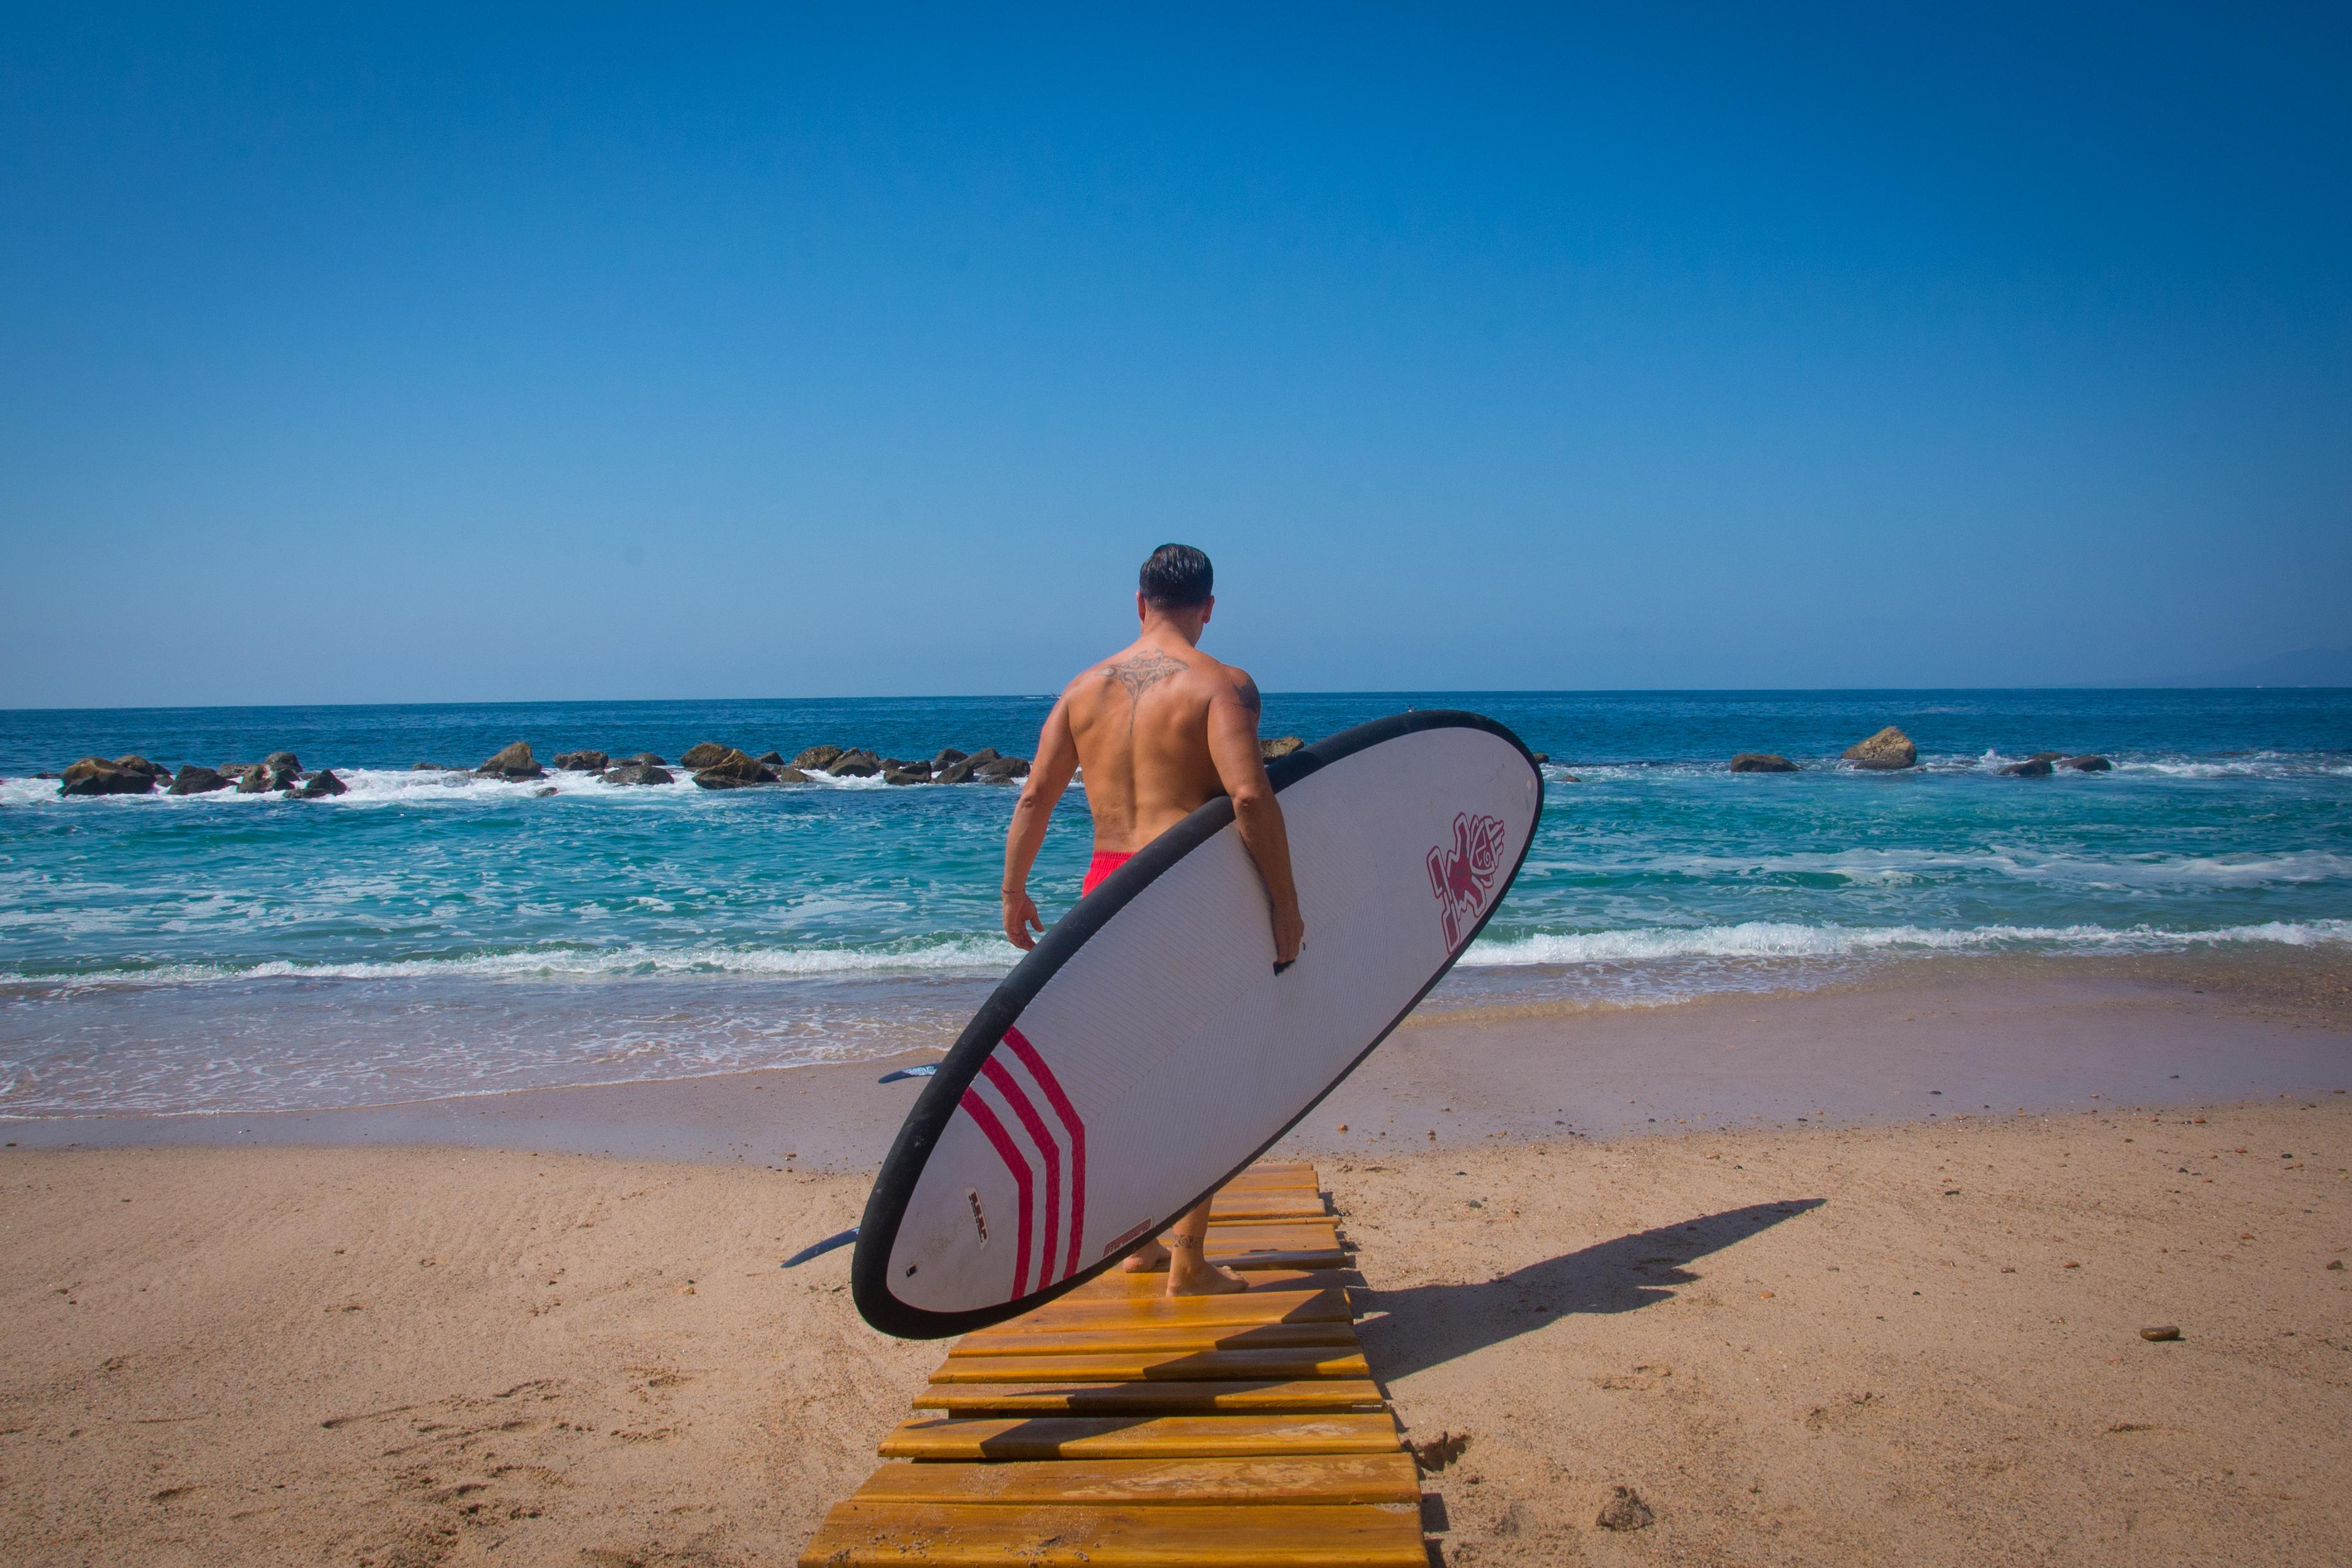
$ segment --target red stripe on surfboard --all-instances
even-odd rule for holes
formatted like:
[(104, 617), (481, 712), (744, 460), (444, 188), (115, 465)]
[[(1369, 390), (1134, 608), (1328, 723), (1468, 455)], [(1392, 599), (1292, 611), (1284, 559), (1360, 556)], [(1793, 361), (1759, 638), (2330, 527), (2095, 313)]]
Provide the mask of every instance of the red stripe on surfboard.
[(1072, 1192), (1067, 1261), (1059, 1277), (1065, 1278), (1079, 1269), (1087, 1189), (1086, 1172), (1086, 1128), (1083, 1121), (1042, 1056), (1017, 1028), (1008, 1028), (1003, 1040), (1030, 1071), (1071, 1137)]
[[(1053, 1275), (1054, 1255), (1061, 1224), (1060, 1188), (1060, 1148), (1027, 1095), (1011, 1071), (992, 1056), (983, 1060), (981, 1071), (1004, 1098), (1040, 1151), (1045, 1163), (1045, 1242), (1040, 1255), (1036, 1289), (1042, 1289)], [(1016, 1280), (1016, 1289), (1024, 1290), (1029, 1288), (1024, 1280)]]
[(1014, 1287), (1016, 1296), (1024, 1292), (1031, 1243), (1031, 1171), (1013, 1139), (992, 1110), (969, 1087), (961, 1097), (960, 1104), (983, 1131), (1015, 1180), (1018, 1208)]

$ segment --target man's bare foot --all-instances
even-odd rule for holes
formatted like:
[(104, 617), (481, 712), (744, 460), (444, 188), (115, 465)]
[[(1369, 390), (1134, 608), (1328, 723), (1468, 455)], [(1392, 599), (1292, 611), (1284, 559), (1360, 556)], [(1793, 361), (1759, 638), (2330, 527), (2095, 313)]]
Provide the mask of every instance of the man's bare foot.
[(1245, 1292), (1251, 1288), (1246, 1280), (1233, 1271), (1208, 1262), (1196, 1251), (1188, 1251), (1180, 1261), (1171, 1259), (1167, 1294), (1171, 1297), (1217, 1295)]
[(1121, 1266), (1122, 1271), (1132, 1274), (1154, 1272), (1167, 1269), (1171, 1267), (1171, 1256), (1168, 1248), (1155, 1239), (1146, 1244), (1123, 1260)]

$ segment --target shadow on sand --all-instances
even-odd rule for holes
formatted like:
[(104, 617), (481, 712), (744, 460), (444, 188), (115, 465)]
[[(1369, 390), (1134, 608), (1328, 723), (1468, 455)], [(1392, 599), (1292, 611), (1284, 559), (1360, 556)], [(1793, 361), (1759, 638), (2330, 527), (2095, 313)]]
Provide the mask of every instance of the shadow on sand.
[(1672, 1299), (1673, 1287), (1696, 1282), (1684, 1267), (1827, 1201), (1813, 1196), (1751, 1205), (1625, 1236), (1541, 1261), (1482, 1284), (1436, 1284), (1376, 1291), (1359, 1287), (1356, 1294), (1371, 1316), (1357, 1325), (1372, 1373), (1384, 1384), (1528, 1332), (1572, 1313), (1623, 1313)]

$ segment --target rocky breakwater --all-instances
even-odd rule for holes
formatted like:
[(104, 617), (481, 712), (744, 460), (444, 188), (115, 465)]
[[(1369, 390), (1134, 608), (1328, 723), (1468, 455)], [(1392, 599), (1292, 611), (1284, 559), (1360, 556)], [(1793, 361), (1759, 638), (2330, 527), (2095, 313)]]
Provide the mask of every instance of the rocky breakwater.
[(60, 780), (60, 796), (148, 794), (157, 789), (159, 780), (170, 778), (169, 771), (134, 754), (110, 760), (94, 756), (81, 758), (63, 771)]
[(1860, 769), (1874, 771), (1895, 771), (1911, 768), (1917, 764), (1916, 746), (1900, 729), (1890, 725), (1866, 739), (1848, 748), (1841, 758)]
[(545, 771), (536, 761), (531, 748), (527, 742), (518, 741), (502, 749), (474, 770), (478, 776), (493, 777), (517, 782), (538, 780), (545, 776)]
[(701, 788), (718, 790), (784, 783), (808, 783), (808, 775), (797, 769), (764, 763), (736, 748), (721, 748), (714, 758), (708, 745), (698, 745), (685, 753), (685, 765), (694, 769), (693, 782)]
[(644, 785), (667, 784), (674, 782), (674, 777), (661, 759), (652, 753), (642, 753), (637, 757), (627, 759), (604, 772), (602, 776), (604, 783), (617, 785)]

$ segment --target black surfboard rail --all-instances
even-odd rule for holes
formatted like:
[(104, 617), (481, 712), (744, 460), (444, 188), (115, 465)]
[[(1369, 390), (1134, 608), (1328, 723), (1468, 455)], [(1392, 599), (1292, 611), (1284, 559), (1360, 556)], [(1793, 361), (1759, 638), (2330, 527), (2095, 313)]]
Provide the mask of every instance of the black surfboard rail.
[[(884, 1162), (864, 1212), (851, 1264), (852, 1300), (869, 1326), (901, 1339), (936, 1339), (966, 1333), (1027, 1312), (1117, 1266), (1117, 1253), (1038, 1290), (999, 1305), (944, 1313), (919, 1308), (898, 1300), (888, 1289), (887, 1267), (900, 1225), (931, 1151), (983, 1062), (1045, 985), (1097, 931), (1169, 868), (1234, 820), (1231, 798), (1222, 795), (1203, 805), (1122, 864), (1042, 936), (974, 1016), (920, 1093)], [(1475, 728), (1516, 747), (1540, 781), (1541, 768), (1518, 735), (1495, 720), (1466, 710), (1415, 710), (1354, 726), (1265, 764), (1276, 793), (1337, 762), (1385, 742), (1434, 729)], [(1540, 787), (1526, 841), (1487, 908), (1435, 973), (1321, 1091), (1240, 1162), (1159, 1220), (1150, 1234), (1157, 1234), (1234, 1179), (1308, 1115), (1383, 1041), (1455, 964), (1501, 906), (1532, 845), (1543, 814)]]

